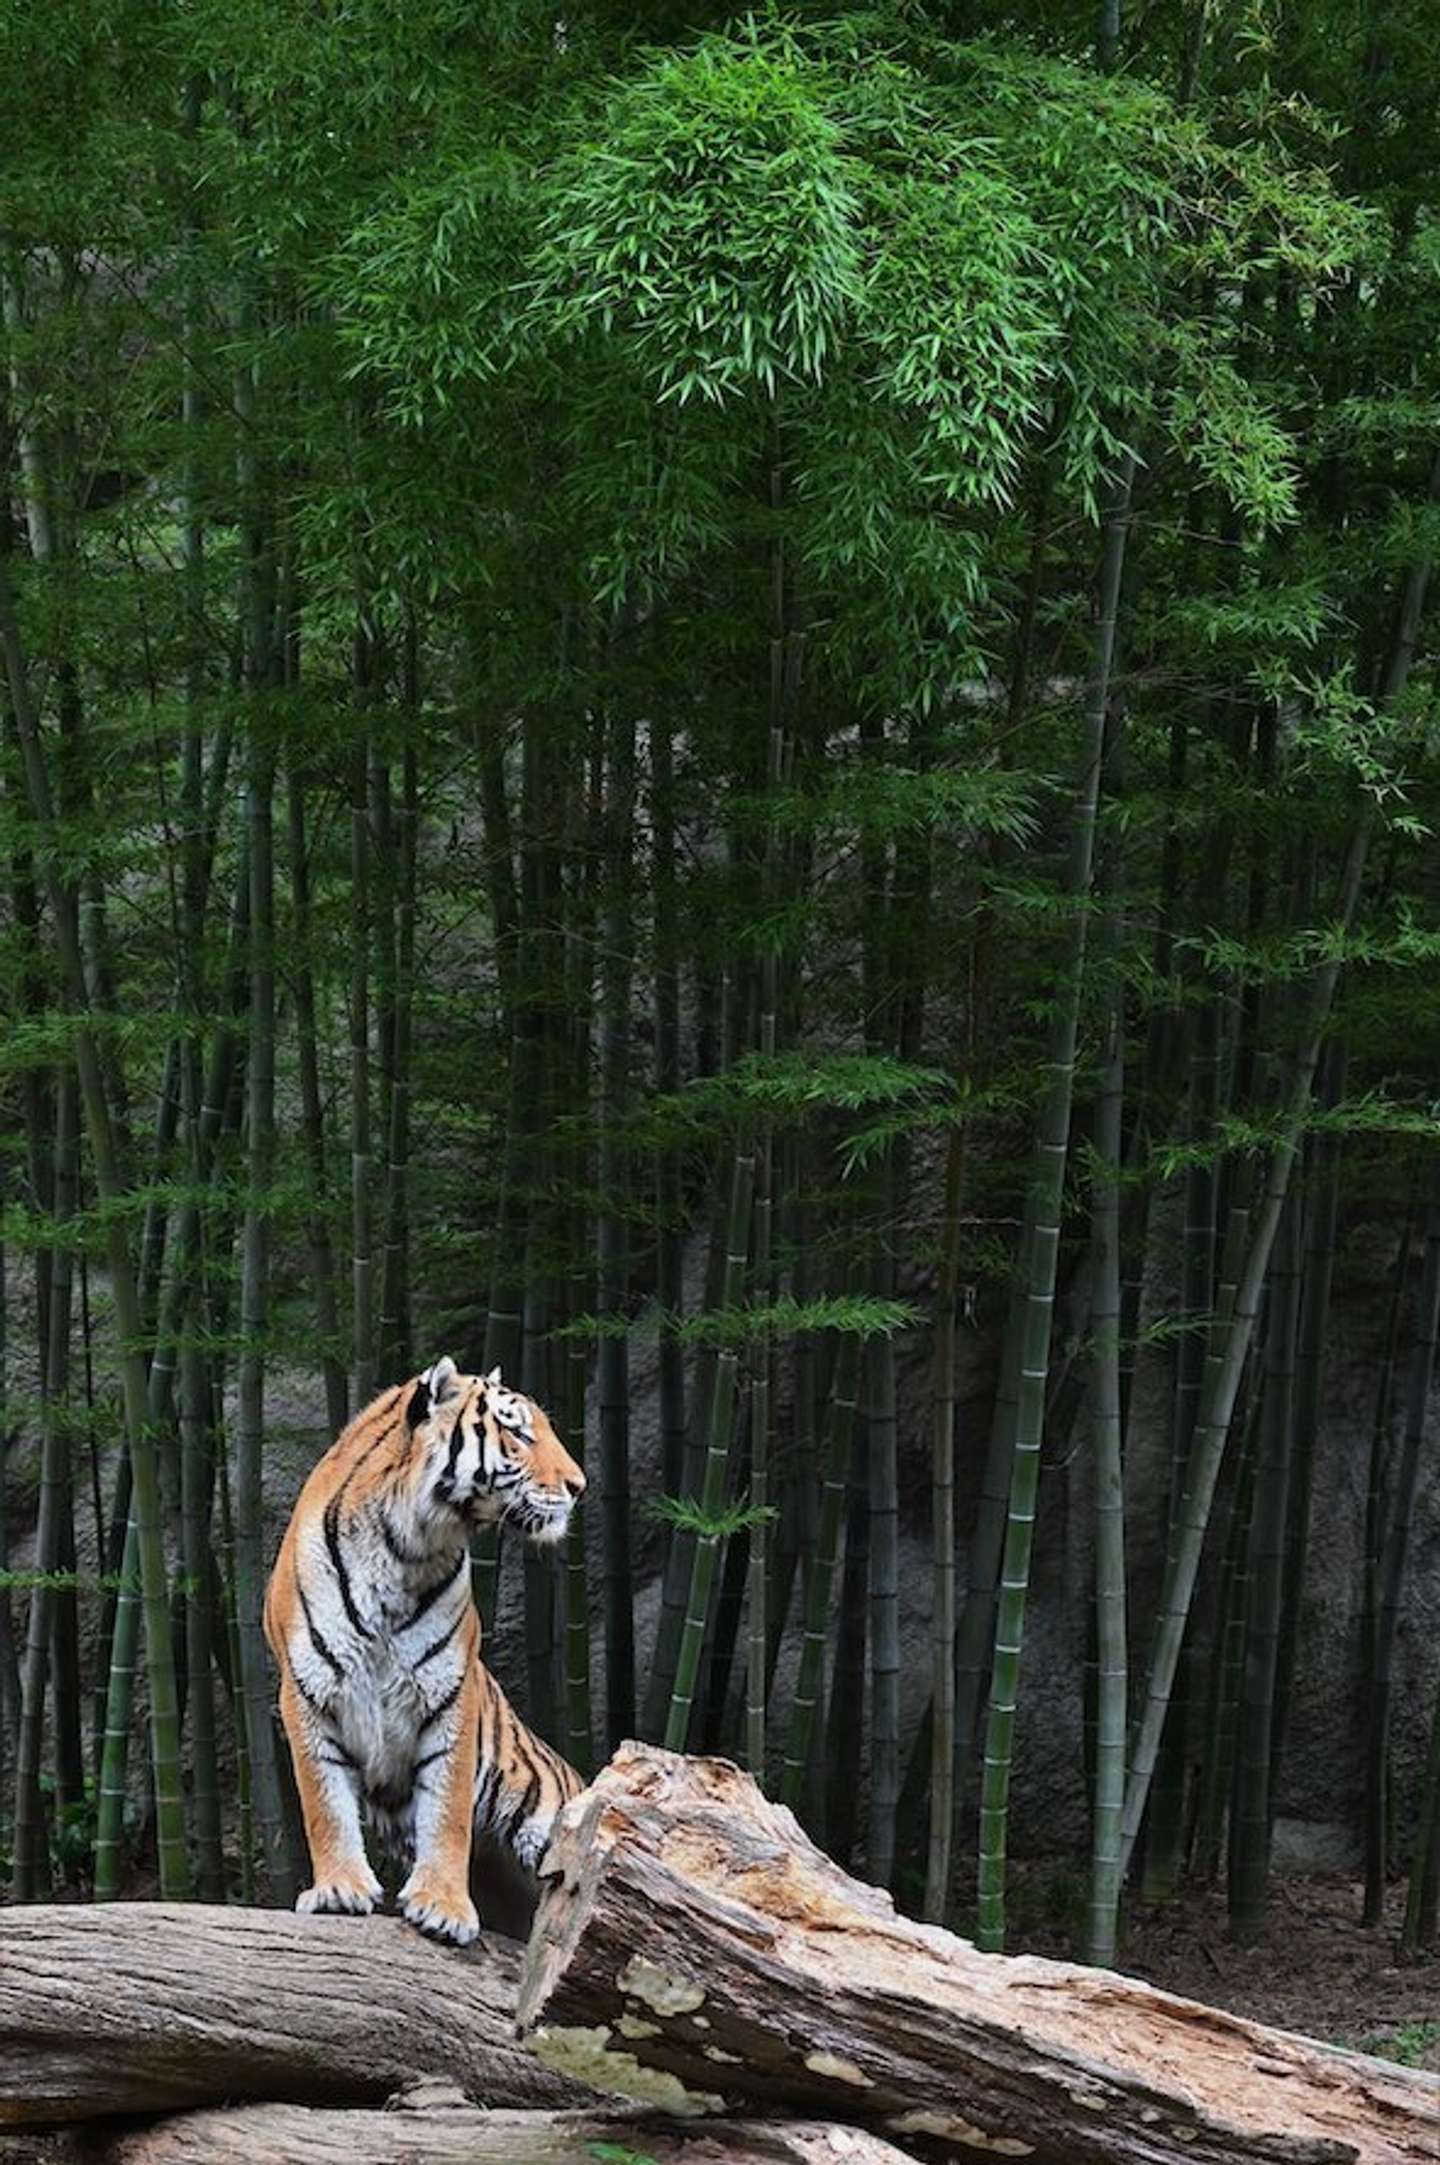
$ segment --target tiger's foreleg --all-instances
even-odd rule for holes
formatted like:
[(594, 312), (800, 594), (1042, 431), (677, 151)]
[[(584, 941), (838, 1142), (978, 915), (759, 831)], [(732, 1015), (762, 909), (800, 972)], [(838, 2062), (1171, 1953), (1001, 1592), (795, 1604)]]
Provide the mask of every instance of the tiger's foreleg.
[(300, 1912), (340, 1912), (370, 1914), (381, 1894), (381, 1885), (367, 1861), (361, 1825), (358, 1773), (321, 1717), (301, 1694), (286, 1659), (281, 1660), (280, 1708), (291, 1752), (315, 1883), (298, 1895), (296, 1906)]
[(457, 1698), (434, 1715), (422, 1730), (414, 1773), (415, 1863), (398, 1897), (406, 1918), (427, 1933), (463, 1947), (478, 1938), (479, 1920), (468, 1887), (472, 1829), (472, 1807), (477, 1763), (480, 1684), (478, 1659), (472, 1649), (462, 1676)]
[(576, 1771), (527, 1727), (514, 1711), (496, 1679), (486, 1670), (481, 1675), (480, 1757), (475, 1809), (476, 1832), (488, 1832), (506, 1846), (528, 1873), (535, 1874), (548, 1845), (557, 1812), (585, 1786)]

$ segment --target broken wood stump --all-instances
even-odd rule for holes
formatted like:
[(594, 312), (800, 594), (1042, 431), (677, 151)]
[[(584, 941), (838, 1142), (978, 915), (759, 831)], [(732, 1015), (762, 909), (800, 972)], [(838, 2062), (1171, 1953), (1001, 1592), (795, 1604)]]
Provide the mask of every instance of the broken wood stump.
[(897, 1917), (888, 1896), (849, 1877), (809, 1841), (793, 1818), (731, 1764), (627, 1744), (562, 1816), (544, 1867), (546, 1882), (527, 1956), (519, 2007), (519, 2033), (553, 2069), (683, 2115), (782, 2112), (861, 2124), (908, 2148), (1033, 2159), (1036, 2165), (1255, 2165), (1434, 2165), (1440, 2158), (1440, 2079), (1263, 2027), (1111, 1973), (1030, 1957), (984, 1956), (955, 1935)]

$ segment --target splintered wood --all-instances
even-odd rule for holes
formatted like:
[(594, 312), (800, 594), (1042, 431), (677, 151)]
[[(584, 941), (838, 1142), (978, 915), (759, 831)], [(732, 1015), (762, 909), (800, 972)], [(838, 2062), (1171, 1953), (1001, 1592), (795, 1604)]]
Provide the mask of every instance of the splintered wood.
[(897, 1918), (888, 1897), (844, 1874), (807, 1839), (794, 1819), (730, 1764), (626, 1745), (563, 1817), (546, 1862), (546, 1882), (521, 1985), (519, 2033), (554, 2070), (694, 2119), (765, 2109), (857, 2124), (922, 2153), (1031, 2159), (1038, 2165), (1180, 2165), (1180, 2161), (1283, 2161), (1283, 2165), (1434, 2165), (1440, 2158), (1440, 2080), (1258, 2025), (1110, 1973), (1035, 1958), (983, 1956), (955, 1935)]

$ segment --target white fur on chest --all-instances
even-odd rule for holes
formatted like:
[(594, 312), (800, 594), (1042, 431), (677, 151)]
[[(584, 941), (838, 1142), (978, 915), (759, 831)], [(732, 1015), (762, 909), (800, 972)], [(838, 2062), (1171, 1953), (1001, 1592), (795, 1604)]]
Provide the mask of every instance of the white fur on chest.
[(372, 1513), (352, 1524), (342, 1547), (343, 1581), (321, 1525), (310, 1534), (298, 1562), (308, 1612), (292, 1637), (291, 1661), (337, 1742), (353, 1765), (373, 1817), (400, 1823), (412, 1807), (416, 1761), (450, 1742), (456, 1717), (451, 1708), (465, 1664), (463, 1618), (471, 1599), (463, 1543), (426, 1544), (393, 1511), (386, 1522), (407, 1558), (397, 1560)]
[(329, 1710), (340, 1741), (359, 1769), (363, 1788), (372, 1796), (403, 1796), (411, 1790), (411, 1772), (420, 1753), (421, 1732), (431, 1708), (419, 1681), (393, 1636), (385, 1635), (364, 1645), (358, 1669), (341, 1685)]

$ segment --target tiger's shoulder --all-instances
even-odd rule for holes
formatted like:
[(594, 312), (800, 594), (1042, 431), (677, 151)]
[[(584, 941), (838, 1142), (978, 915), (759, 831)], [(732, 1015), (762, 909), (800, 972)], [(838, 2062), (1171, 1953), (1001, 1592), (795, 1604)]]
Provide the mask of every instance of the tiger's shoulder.
[(333, 1497), (340, 1497), (355, 1510), (391, 1477), (413, 1448), (414, 1430), (407, 1417), (407, 1400), (415, 1389), (415, 1378), (384, 1390), (354, 1416), (311, 1469), (296, 1501), (293, 1515), (323, 1511)]
[(266, 1591), (263, 1623), (268, 1640), (277, 1653), (292, 1623), (300, 1594), (297, 1560), (300, 1548), (321, 1537), (330, 1545), (347, 1538), (357, 1514), (393, 1481), (413, 1445), (413, 1431), (405, 1416), (414, 1378), (383, 1391), (355, 1415), (310, 1470), (291, 1511)]

